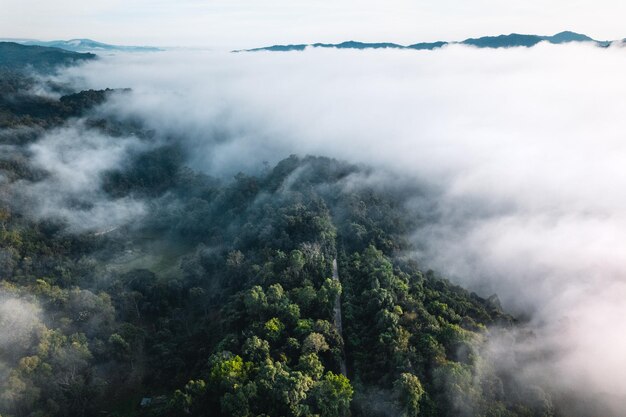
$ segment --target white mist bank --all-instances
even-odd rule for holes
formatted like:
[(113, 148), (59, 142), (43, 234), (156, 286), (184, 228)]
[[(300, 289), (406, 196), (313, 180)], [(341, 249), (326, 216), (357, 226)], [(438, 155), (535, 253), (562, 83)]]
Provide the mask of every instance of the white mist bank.
[(84, 126), (80, 120), (73, 120), (66, 126), (51, 130), (27, 149), (32, 167), (47, 173), (43, 180), (32, 182), (23, 180), (14, 185), (12, 199), (14, 204), (20, 204), (22, 212), (42, 218), (60, 219), (68, 222), (71, 231), (89, 231), (106, 229), (114, 225), (124, 224), (140, 217), (145, 213), (145, 207), (141, 201), (129, 197), (112, 200), (101, 188), (104, 173), (119, 167), (127, 161), (131, 152), (145, 147), (134, 137), (111, 137)]
[[(555, 351), (559, 354), (524, 371), (526, 377), (542, 380), (558, 391), (572, 388), (590, 393), (626, 396), (626, 386), (620, 383), (626, 367), (626, 215), (626, 48), (602, 49), (586, 45), (542, 45), (529, 49), (486, 50), (455, 46), (432, 52), (383, 50), (371, 51), (308, 50), (302, 53), (255, 53), (221, 54), (194, 51), (110, 57), (68, 71), (61, 76), (89, 88), (132, 87), (134, 94), (113, 98), (102, 110), (113, 115), (143, 119), (161, 135), (181, 138), (193, 150), (190, 165), (214, 175), (231, 175), (240, 170), (258, 169), (264, 160), (275, 162), (291, 153), (324, 155), (389, 169), (432, 190), (436, 219), (413, 235), (420, 251), (415, 254), (424, 265), (450, 275), (454, 281), (487, 295), (496, 291), (508, 310), (527, 315), (538, 337), (528, 349)], [(414, 208), (422, 207), (423, 200), (416, 200)]]

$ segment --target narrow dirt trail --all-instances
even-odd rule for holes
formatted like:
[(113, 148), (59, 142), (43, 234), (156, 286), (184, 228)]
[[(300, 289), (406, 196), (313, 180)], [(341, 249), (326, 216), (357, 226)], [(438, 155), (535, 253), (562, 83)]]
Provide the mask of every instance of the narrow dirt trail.
[[(341, 306), (341, 298), (340, 294), (336, 296), (334, 304), (334, 319), (335, 325), (338, 331), (343, 339), (342, 311)], [(347, 376), (347, 370), (345, 356), (345, 352), (342, 351), (342, 355), (340, 361), (340, 368), (342, 375)], [(333, 261), (333, 279), (339, 281), (339, 276), (338, 271), (337, 260), (336, 257)]]

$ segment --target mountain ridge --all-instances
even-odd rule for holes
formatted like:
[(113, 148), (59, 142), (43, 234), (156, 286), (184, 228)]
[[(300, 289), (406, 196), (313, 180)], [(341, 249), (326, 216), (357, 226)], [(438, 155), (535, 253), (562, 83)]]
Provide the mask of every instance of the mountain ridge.
[(159, 48), (148, 46), (136, 46), (116, 45), (100, 42), (85, 38), (75, 38), (77, 39), (63, 40), (59, 40), (45, 41), (29, 39), (7, 39), (4, 41), (9, 41), (23, 45), (31, 46), (52, 47), (74, 52), (94, 52), (98, 51), (103, 52), (154, 52), (162, 50)]
[(422, 42), (408, 45), (386, 42), (374, 43), (360, 42), (352, 40), (335, 44), (331, 43), (323, 43), (276, 45), (233, 51), (234, 52), (246, 52), (269, 51), (279, 52), (302, 51), (308, 47), (321, 48), (352, 49), (399, 49), (432, 50), (441, 48), (450, 45), (464, 45), (490, 49), (517, 47), (531, 47), (542, 42), (548, 42), (553, 44), (578, 43), (592, 43), (600, 47), (607, 47), (614, 43), (623, 41), (602, 41), (596, 40), (586, 35), (570, 31), (563, 31), (551, 36), (513, 33), (507, 35), (487, 36), (476, 38), (470, 38), (460, 41), (448, 41)]

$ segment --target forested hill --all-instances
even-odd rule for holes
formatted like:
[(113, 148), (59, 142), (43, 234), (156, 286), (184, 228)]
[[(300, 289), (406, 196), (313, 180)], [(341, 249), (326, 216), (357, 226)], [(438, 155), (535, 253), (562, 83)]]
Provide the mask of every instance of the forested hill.
[[(0, 415), (5, 416), (324, 416), (552, 416), (556, 412), (550, 394), (538, 386), (521, 385), (514, 376), (515, 368), (496, 368), (483, 353), (492, 328), (513, 328), (516, 320), (502, 311), (496, 297), (482, 298), (421, 267), (407, 255), (413, 249), (407, 238), (421, 218), (407, 215), (407, 201), (421, 190), (390, 178), (383, 187), (372, 169), (318, 156), (291, 156), (257, 174), (240, 174), (231, 179), (212, 178), (186, 165), (190, 151), (180, 139), (163, 137), (135, 122), (108, 119), (97, 112), (97, 104), (115, 92), (82, 92), (39, 106), (14, 107), (0, 102), (0, 110), (11, 123), (0, 131), (0, 326), (12, 329), (0, 336)], [(115, 167), (98, 172), (73, 163), (84, 144), (102, 160), (104, 144), (125, 155)], [(77, 178), (76, 188), (90, 180), (88, 191), (63, 194), (63, 182)], [(145, 208), (128, 222), (115, 214), (135, 204)], [(97, 228), (84, 225), (98, 216), (103, 217)], [(13, 95), (26, 94), (15, 79)], [(54, 159), (55, 146), (60, 146), (60, 160)], [(336, 316), (340, 306), (343, 327)]]
[[(33, 93), (33, 89), (37, 86), (36, 75), (47, 75), (59, 68), (78, 64), (96, 58), (96, 55), (71, 52), (55, 48), (35, 46), (26, 46), (9, 42), (0, 42), (0, 129), (13, 131), (13, 135), (5, 136), (4, 144), (21, 143), (33, 138), (34, 133), (42, 134), (42, 130), (62, 125), (68, 118), (79, 116), (88, 109), (104, 102), (106, 97), (112, 90), (76, 92), (66, 86), (49, 82), (44, 86), (53, 94), (45, 95)], [(15, 134), (16, 129), (20, 131), (19, 135)]]
[(45, 41), (26, 39), (21, 40), (14, 40), (14, 42), (24, 45), (31, 45), (56, 48), (76, 52), (155, 52), (161, 50), (155, 47), (141, 46), (112, 45), (88, 39), (77, 39), (63, 40)]
[(95, 59), (97, 55), (90, 53), (79, 53), (57, 48), (38, 46), (28, 46), (13, 42), (0, 42), (0, 70), (21, 70), (29, 68), (39, 71), (49, 71), (56, 67), (72, 65), (87, 60)]

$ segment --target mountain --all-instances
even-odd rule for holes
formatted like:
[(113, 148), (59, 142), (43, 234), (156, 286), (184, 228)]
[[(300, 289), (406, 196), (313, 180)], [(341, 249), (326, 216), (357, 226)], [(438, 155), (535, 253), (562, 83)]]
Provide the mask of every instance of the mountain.
[(556, 43), (579, 42), (593, 41), (595, 40), (586, 35), (573, 32), (569, 31), (564, 31), (550, 37), (546, 39), (552, 43)]
[(436, 42), (426, 43), (419, 43), (411, 45), (410, 44), (407, 48), (411, 49), (422, 50), (431, 50), (435, 49), (440, 48), (448, 44), (448, 42), (440, 41)]
[(99, 51), (120, 52), (150, 52), (159, 51), (159, 48), (143, 46), (127, 46), (113, 45), (99, 42), (89, 39), (73, 39), (69, 40), (58, 40), (50, 41), (28, 40), (15, 40), (15, 42), (25, 45), (53, 47), (76, 52), (95, 52)]
[(310, 44), (282, 45), (276, 45), (245, 50), (245, 52), (264, 51), (301, 51), (308, 47), (347, 49), (375, 49), (388, 48), (399, 49), (432, 50), (440, 48), (450, 44), (459, 44), (472, 46), (480, 48), (498, 48), (521, 47), (531, 47), (541, 42), (546, 41), (553, 44), (560, 44), (574, 42), (591, 42), (604, 47), (609, 46), (612, 42), (602, 41), (598, 41), (586, 35), (569, 31), (565, 31), (551, 36), (530, 35), (513, 33), (508, 35), (488, 36), (477, 38), (471, 38), (461, 41), (455, 42), (441, 41), (426, 43), (418, 43), (406, 46), (393, 43), (366, 43), (354, 41), (349, 41), (337, 44), (318, 43)]
[(266, 47), (257, 48), (245, 51), (249, 52), (266, 50), (271, 51), (301, 51), (308, 47), (328, 48), (347, 49), (377, 49), (394, 48), (401, 49), (406, 47), (393, 43), (366, 43), (354, 41), (346, 41), (338, 44), (319, 43), (311, 44), (277, 45)]
[(308, 47), (323, 48), (350, 49), (385, 49), (389, 48), (396, 49), (403, 49), (407, 47), (393, 43), (368, 43), (353, 41), (347, 41), (337, 44), (322, 43), (306, 44), (276, 45), (245, 50), (239, 50), (233, 52), (245, 52), (268, 51), (282, 52), (291, 51), (301, 51)]
[(543, 36), (518, 34), (502, 35), (494, 37), (483, 37), (475, 39), (470, 38), (460, 42), (466, 45), (470, 45), (483, 48), (530, 47), (544, 41), (554, 44), (560, 44), (574, 42), (594, 42), (600, 44), (604, 42), (597, 41), (586, 35), (575, 33), (576, 32), (565, 31), (552, 36)]
[(531, 35), (511, 34), (509, 35), (502, 35), (494, 37), (483, 37), (474, 39), (474, 38), (467, 39), (461, 43), (465, 45), (475, 46), (481, 48), (493, 48), (520, 47), (518, 46), (527, 47), (531, 47), (546, 39), (541, 36)]
[(39, 71), (48, 71), (58, 66), (63, 66), (72, 65), (82, 61), (95, 59), (96, 55), (92, 53), (78, 53), (58, 48), (38, 46), (30, 46), (12, 42), (0, 42), (0, 69), (9, 70), (21, 70), (29, 67)]

